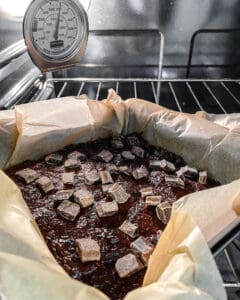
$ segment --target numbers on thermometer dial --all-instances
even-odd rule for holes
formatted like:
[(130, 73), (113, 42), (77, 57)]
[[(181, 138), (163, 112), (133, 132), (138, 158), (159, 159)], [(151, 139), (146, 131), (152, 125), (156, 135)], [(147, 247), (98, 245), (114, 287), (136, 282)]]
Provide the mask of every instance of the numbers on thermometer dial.
[(52, 1), (44, 1), (36, 8), (35, 12), (32, 17), (31, 27), (32, 37), (32, 41), (35, 48), (43, 55), (49, 58), (54, 59), (63, 59), (70, 56), (75, 50), (81, 40), (83, 34), (82, 30), (81, 21), (79, 14), (77, 10), (71, 2), (65, 1), (54, 0)]

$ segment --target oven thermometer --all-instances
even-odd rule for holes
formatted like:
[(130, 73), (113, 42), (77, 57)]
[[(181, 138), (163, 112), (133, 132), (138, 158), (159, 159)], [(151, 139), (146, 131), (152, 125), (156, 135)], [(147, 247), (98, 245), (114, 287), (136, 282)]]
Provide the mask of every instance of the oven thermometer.
[(24, 18), (23, 27), (24, 38), (29, 53), (34, 63), (44, 72), (57, 70), (74, 66), (78, 64), (84, 54), (87, 43), (88, 35), (88, 21), (86, 13), (79, 0), (33, 0), (27, 10)]

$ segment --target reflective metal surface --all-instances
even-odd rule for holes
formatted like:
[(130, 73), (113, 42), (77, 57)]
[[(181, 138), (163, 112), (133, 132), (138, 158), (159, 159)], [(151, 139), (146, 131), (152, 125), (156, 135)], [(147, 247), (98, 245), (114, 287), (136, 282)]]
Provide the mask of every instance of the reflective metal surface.
[[(187, 62), (191, 37), (196, 30), (210, 28), (224, 28), (239, 27), (239, 1), (234, 0), (152, 0), (104, 1), (104, 6), (102, 0), (93, 0), (88, 13), (89, 17), (90, 29), (140, 29), (144, 28), (159, 29), (163, 34), (165, 38), (164, 70), (163, 77), (185, 77), (185, 68), (176, 68), (176, 66), (186, 66)], [(207, 63), (212, 62), (226, 64), (240, 62), (239, 55), (235, 50), (235, 46), (239, 41), (239, 34), (223, 35), (215, 35), (201, 36), (197, 42), (197, 49), (196, 54), (193, 59), (193, 63)], [(239, 69), (235, 69), (234, 72), (227, 70), (213, 69), (208, 70), (197, 69), (190, 75), (193, 77), (213, 77), (217, 78), (226, 77), (237, 77)], [(117, 41), (106, 40), (101, 43), (97, 42), (97, 47), (100, 53), (99, 62), (102, 62), (101, 52), (106, 42), (110, 45), (111, 51), (103, 52), (110, 60), (116, 58), (118, 53)], [(88, 64), (96, 50), (92, 45), (88, 47), (84, 62)], [(128, 45), (137, 56), (140, 51), (134, 42)], [(145, 74), (151, 76), (154, 71), (148, 67)], [(142, 52), (142, 58), (146, 64), (148, 60)], [(85, 75), (87, 71), (83, 68), (78, 70)], [(149, 51), (152, 51), (152, 58), (156, 52), (149, 46)], [(124, 57), (124, 52), (118, 57), (119, 61)], [(113, 75), (117, 75), (116, 71), (112, 71)]]
[[(196, 30), (210, 28), (225, 28), (240, 27), (240, 12), (238, 0), (134, 0), (116, 1), (118, 0), (92, 0), (88, 12), (90, 30), (101, 29), (158, 29), (164, 34), (166, 41), (165, 45), (164, 66), (163, 77), (185, 77), (186, 67), (191, 37)], [(239, 44), (239, 34), (234, 33), (230, 35), (214, 35), (202, 36), (198, 39), (196, 52), (193, 59), (193, 63), (204, 64), (210, 63), (235, 64), (239, 64), (240, 58), (235, 46)], [(92, 63), (101, 64), (105, 61), (110, 63), (115, 59), (119, 60), (126, 59), (125, 52), (119, 53), (119, 39), (113, 40), (100, 40), (96, 37), (90, 39), (85, 59), (82, 63), (82, 67), (75, 70), (76, 75), (100, 74), (103, 70), (96, 69), (94, 70), (86, 68)], [(13, 20), (6, 16), (1, 15), (0, 20), (0, 50), (14, 42), (18, 41), (22, 37), (21, 30), (21, 23)], [(226, 77), (237, 77), (239, 73), (239, 66), (232, 68), (228, 68), (221, 70), (212, 68), (212, 69), (195, 68), (192, 77), (213, 77), (217, 78)], [(149, 59), (134, 41), (124, 41), (137, 57), (141, 52), (142, 64), (149, 64)], [(152, 47), (154, 40), (148, 44), (149, 52), (153, 58), (157, 51)], [(108, 69), (105, 73), (115, 76), (117, 71)], [(145, 72), (151, 76), (154, 72), (153, 68), (147, 68)]]

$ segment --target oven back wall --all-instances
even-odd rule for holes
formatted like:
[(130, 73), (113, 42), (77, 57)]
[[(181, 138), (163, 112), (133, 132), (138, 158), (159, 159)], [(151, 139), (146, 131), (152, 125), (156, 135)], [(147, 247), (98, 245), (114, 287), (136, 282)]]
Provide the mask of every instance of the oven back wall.
[[(197, 30), (203, 28), (227, 28), (240, 27), (240, 3), (236, 0), (128, 0), (122, 1), (114, 0), (92, 0), (88, 11), (90, 30), (109, 29), (160, 29), (165, 37), (165, 45), (163, 77), (175, 78), (180, 77), (185, 77), (190, 40), (193, 33)], [(157, 77), (158, 70), (159, 38), (157, 34), (140, 36), (131, 35), (127, 37), (119, 36), (115, 37), (90, 35), (86, 54), (79, 67), (62, 72), (55, 73), (54, 76), (62, 76), (127, 77)], [(230, 64), (229, 68), (192, 68), (190, 77), (220, 78), (225, 77), (239, 77), (238, 67), (239, 57), (239, 51), (236, 51), (239, 40), (239, 32), (232, 34), (201, 35), (197, 38), (193, 61), (196, 64)], [(6, 1), (0, 0), (0, 52), (8, 46), (22, 38), (22, 25), (21, 18), (15, 19), (9, 15), (11, 11), (8, 4), (8, 15), (4, 5)], [(0, 68), (0, 82), (2, 93), (2, 98), (21, 81), (23, 76), (31, 72), (34, 67), (26, 53), (26, 56), (14, 62), (14, 68), (10, 67), (6, 73), (6, 66)], [(19, 4), (19, 0), (10, 0), (14, 8), (14, 1)]]
[[(163, 77), (185, 77), (186, 68), (168, 68), (174, 66), (186, 66), (187, 64), (190, 42), (191, 37), (196, 30), (210, 28), (227, 28), (240, 27), (240, 3), (236, 0), (136, 0), (121, 1), (115, 0), (103, 1), (99, 0), (92, 0), (88, 11), (90, 28), (92, 30), (105, 29), (157, 29), (161, 30), (165, 37), (164, 70)], [(86, 68), (87, 64), (128, 65), (134, 64), (145, 65), (153, 65), (158, 63), (159, 41), (158, 36), (147, 36), (142, 42), (136, 41), (133, 39), (119, 36), (115, 38), (90, 36), (88, 47), (86, 55), (82, 63), (83, 67), (69, 74), (76, 76), (83, 75), (88, 75), (90, 70)], [(196, 64), (237, 64), (240, 60), (236, 48), (239, 41), (240, 31), (234, 34), (207, 34), (199, 36), (196, 40), (196, 49), (193, 61)], [(129, 68), (122, 69), (116, 68), (113, 71), (111, 68), (101, 69), (94, 69), (91, 75), (118, 76), (157, 76), (157, 69), (148, 67), (144, 70)], [(229, 77), (238, 75), (237, 70), (222, 70), (218, 68), (209, 70), (200, 69), (198, 68), (197, 72), (193, 70), (192, 77)]]

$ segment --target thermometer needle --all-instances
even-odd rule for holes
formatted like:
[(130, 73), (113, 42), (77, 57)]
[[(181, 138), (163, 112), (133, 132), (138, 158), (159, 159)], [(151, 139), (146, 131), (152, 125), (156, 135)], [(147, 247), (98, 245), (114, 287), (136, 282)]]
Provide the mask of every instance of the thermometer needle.
[(60, 4), (58, 14), (56, 25), (54, 35), (54, 39), (57, 40), (58, 40), (59, 30), (60, 17), (61, 7), (61, 1)]

